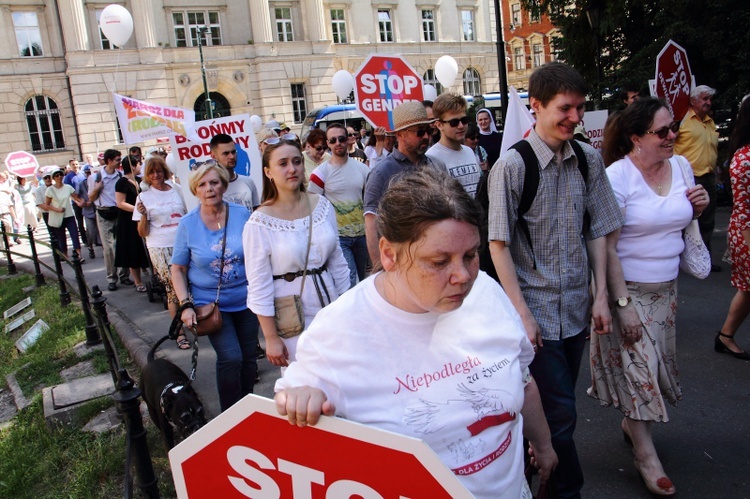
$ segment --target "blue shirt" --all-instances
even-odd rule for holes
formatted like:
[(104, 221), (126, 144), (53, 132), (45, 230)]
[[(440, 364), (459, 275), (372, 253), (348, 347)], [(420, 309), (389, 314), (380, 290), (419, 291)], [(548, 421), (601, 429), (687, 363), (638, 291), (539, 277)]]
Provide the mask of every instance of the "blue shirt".
[[(188, 267), (187, 275), (191, 294), (196, 305), (203, 305), (215, 301), (220, 274), (222, 239), (225, 232), (224, 228), (213, 230), (208, 229), (200, 217), (200, 205), (181, 218), (177, 231), (171, 263)], [(234, 312), (246, 309), (247, 285), (242, 237), (244, 227), (251, 214), (245, 207), (229, 202), (229, 218), (226, 230), (226, 248), (219, 303), (220, 310), (226, 312)]]

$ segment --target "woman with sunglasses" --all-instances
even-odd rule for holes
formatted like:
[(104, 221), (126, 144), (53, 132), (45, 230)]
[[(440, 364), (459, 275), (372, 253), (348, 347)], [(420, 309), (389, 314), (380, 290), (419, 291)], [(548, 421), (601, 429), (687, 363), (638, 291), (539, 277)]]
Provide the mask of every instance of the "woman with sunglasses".
[(634, 464), (649, 491), (657, 495), (674, 495), (675, 487), (666, 475), (656, 451), (652, 437), (653, 422), (668, 422), (667, 403), (675, 405), (682, 397), (676, 360), (676, 316), (677, 298), (676, 279), (678, 275), (680, 256), (684, 248), (682, 230), (708, 206), (708, 195), (702, 186), (693, 186), (692, 170), (683, 157), (673, 155), (673, 147), (679, 127), (662, 101), (652, 98), (640, 99), (610, 119), (604, 136), (603, 153), (604, 159), (616, 159), (606, 171), (625, 220), (623, 227), (607, 236), (608, 262), (608, 289), (612, 304), (612, 334), (592, 335), (590, 353), (592, 384), (588, 391), (590, 396), (599, 400), (602, 406), (615, 405), (624, 415), (621, 426), (625, 440), (632, 445), (635, 456)]
[(304, 185), (308, 186), (309, 176), (317, 166), (328, 160), (332, 156), (327, 152), (326, 139), (326, 133), (322, 130), (317, 128), (311, 130), (306, 138), (305, 149), (303, 153), (305, 172)]
[(70, 199), (79, 204), (82, 200), (77, 196), (72, 186), (63, 183), (64, 174), (63, 170), (56, 170), (52, 175), (52, 184), (47, 189), (45, 193), (45, 202), (50, 214), (48, 224), (50, 231), (55, 237), (57, 241), (57, 247), (67, 258), (68, 257), (66, 228), (71, 239), (74, 251), (79, 257), (82, 263), (85, 261), (80, 254), (80, 243), (78, 229), (75, 219)]
[[(317, 313), (350, 287), (349, 268), (339, 244), (338, 227), (335, 210), (328, 200), (321, 196), (307, 193), (303, 183), (305, 162), (298, 143), (282, 139), (278, 144), (269, 145), (262, 158), (263, 172), (263, 203), (254, 211), (244, 229), (243, 242), (248, 285), (247, 290), (247, 305), (258, 317), (266, 342), (266, 356), (273, 365), (284, 367), (295, 359), (298, 335), (282, 339), (276, 330), (274, 299), (294, 295), (300, 296), (304, 313), (304, 328), (308, 327)], [(302, 291), (303, 273), (306, 285)], [(312, 231), (308, 222), (312, 219)]]
[(742, 350), (733, 339), (738, 329), (750, 314), (750, 248), (750, 188), (750, 106), (750, 95), (746, 95), (743, 99), (729, 143), (729, 150), (734, 152), (730, 165), (730, 175), (733, 197), (733, 208), (729, 225), (728, 238), (732, 261), (731, 284), (738, 290), (731, 303), (723, 326), (716, 336), (714, 346), (716, 352), (729, 354), (738, 359), (750, 360), (750, 353)]

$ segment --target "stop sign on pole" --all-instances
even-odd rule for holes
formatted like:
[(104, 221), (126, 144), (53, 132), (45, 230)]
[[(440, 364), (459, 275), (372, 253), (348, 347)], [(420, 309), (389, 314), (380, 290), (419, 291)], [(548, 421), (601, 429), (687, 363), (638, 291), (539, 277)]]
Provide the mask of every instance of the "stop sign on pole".
[(366, 499), (396, 498), (400, 497), (467, 498), (472, 497), (455, 476), (426, 444), (419, 440), (335, 418), (323, 417), (317, 426), (301, 428), (289, 424), (286, 419), (279, 416), (272, 400), (253, 395), (248, 395), (169, 452), (169, 457), (178, 497), (255, 498), (346, 498), (357, 496)]
[(15, 175), (23, 177), (34, 176), (39, 164), (35, 156), (24, 151), (18, 151), (10, 153), (5, 159), (4, 162), (8, 170)]
[(656, 95), (666, 101), (674, 120), (682, 120), (690, 107), (690, 95), (692, 80), (692, 76), (686, 51), (670, 39), (657, 57), (656, 72)]
[(379, 55), (375, 54), (369, 56), (354, 75), (355, 82), (354, 91), (357, 108), (368, 122), (374, 127), (384, 127), (388, 130), (393, 130), (394, 126), (392, 114), (393, 109), (403, 102), (424, 100), (423, 84), (421, 76), (401, 56), (391, 55)]

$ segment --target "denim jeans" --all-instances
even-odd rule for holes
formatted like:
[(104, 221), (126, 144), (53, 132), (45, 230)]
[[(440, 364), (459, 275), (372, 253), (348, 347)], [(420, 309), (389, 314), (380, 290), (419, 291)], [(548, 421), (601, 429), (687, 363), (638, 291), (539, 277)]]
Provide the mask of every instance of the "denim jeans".
[(57, 241), (57, 248), (63, 253), (67, 255), (67, 241), (66, 228), (70, 236), (74, 251), (80, 252), (80, 243), (78, 230), (74, 216), (64, 217), (60, 227), (48, 227), (54, 234)]
[(579, 498), (583, 482), (583, 476), (573, 436), (575, 430), (577, 416), (576, 409), (575, 386), (579, 372), (588, 329), (572, 337), (561, 340), (544, 340), (543, 347), (539, 348), (533, 362), (530, 366), (530, 370), (538, 387), (545, 415), (550, 428), (552, 445), (560, 461), (553, 475), (557, 485), (558, 498)]
[(358, 236), (354, 237), (339, 237), (339, 243), (350, 270), (350, 287), (354, 287), (358, 281), (364, 280), (366, 268), (368, 260), (368, 254), (365, 236)]
[(247, 394), (252, 393), (257, 371), (257, 354), (256, 349), (259, 325), (256, 315), (248, 309), (235, 312), (221, 312), (222, 320), (222, 327), (219, 332), (208, 336), (217, 356), (216, 367), (216, 377), (221, 411), (223, 412)]

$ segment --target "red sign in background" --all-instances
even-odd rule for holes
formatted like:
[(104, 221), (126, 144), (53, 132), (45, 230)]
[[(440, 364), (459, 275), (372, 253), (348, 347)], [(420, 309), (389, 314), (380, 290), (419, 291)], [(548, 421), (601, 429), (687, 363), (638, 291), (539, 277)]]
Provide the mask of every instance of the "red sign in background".
[(24, 151), (18, 151), (10, 153), (5, 159), (4, 162), (10, 172), (16, 175), (24, 177), (34, 176), (39, 164), (35, 156)]
[(394, 126), (392, 110), (404, 101), (424, 101), (423, 84), (421, 75), (414, 70), (405, 59), (398, 56), (371, 55), (360, 67), (354, 75), (355, 85), (354, 91), (357, 107), (368, 122), (374, 127), (384, 127), (388, 130), (393, 130)]
[[(322, 418), (318, 426), (301, 428), (292, 425), (276, 414), (274, 401), (249, 395), (170, 452), (170, 459), (178, 497), (265, 498), (293, 498), (359, 497), (366, 499), (408, 497), (440, 498), (471, 497), (458, 480), (439, 460), (435, 454), (421, 441), (334, 418)], [(335, 427), (344, 427), (343, 431), (334, 431)], [(253, 410), (262, 407), (262, 412)]]
[(659, 98), (665, 99), (674, 119), (678, 121), (684, 117), (690, 107), (690, 95), (692, 80), (692, 76), (686, 51), (670, 39), (657, 57), (656, 72), (656, 93)]

